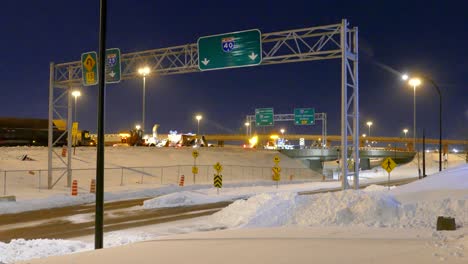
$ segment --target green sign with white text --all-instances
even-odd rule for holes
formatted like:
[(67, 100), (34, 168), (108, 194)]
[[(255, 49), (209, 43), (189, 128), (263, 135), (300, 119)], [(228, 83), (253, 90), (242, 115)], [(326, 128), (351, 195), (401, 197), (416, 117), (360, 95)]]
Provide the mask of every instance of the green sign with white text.
[(313, 108), (295, 108), (294, 111), (294, 119), (295, 125), (313, 125), (315, 122), (315, 109)]
[(273, 108), (263, 108), (259, 109), (255, 109), (255, 114), (256, 126), (273, 126), (274, 124), (274, 115)]
[(198, 66), (201, 71), (249, 66), (259, 65), (262, 60), (261, 37), (261, 33), (257, 28), (252, 30), (242, 31), (202, 37), (198, 39)]

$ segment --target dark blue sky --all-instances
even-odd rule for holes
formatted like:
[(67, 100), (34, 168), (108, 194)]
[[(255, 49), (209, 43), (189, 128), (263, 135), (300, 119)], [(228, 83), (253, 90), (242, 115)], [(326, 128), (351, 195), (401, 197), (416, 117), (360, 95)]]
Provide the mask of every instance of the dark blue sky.
[[(254, 28), (260, 29), (263, 33), (338, 23), (345, 17), (360, 30), (360, 90), (361, 128), (363, 133), (367, 133), (366, 120), (373, 120), (372, 135), (401, 136), (403, 127), (412, 128), (413, 95), (411, 89), (400, 81), (400, 77), (380, 65), (386, 65), (398, 71), (423, 72), (433, 78), (441, 87), (443, 93), (445, 138), (466, 138), (468, 134), (468, 28), (468, 1), (216, 1), (139, 1), (108, 0), (108, 47), (119, 47), (123, 53), (194, 43), (201, 36)], [(205, 116), (201, 123), (202, 131), (210, 133), (242, 133), (245, 115), (253, 113), (255, 108), (273, 107), (276, 113), (292, 113), (295, 107), (315, 107), (317, 112), (327, 112), (329, 119), (329, 134), (339, 134), (340, 92), (340, 60), (322, 61), (266, 66), (159, 77), (150, 77), (147, 81), (147, 128), (159, 122), (161, 134), (174, 129), (186, 132), (197, 128), (193, 113), (200, 112)], [(0, 71), (0, 86), (2, 90), (1, 117), (38, 117), (47, 118), (49, 62), (59, 63), (79, 60), (81, 53), (98, 49), (99, 0), (64, 1), (60, 0), (36, 1), (35, 0), (2, 2), (2, 14), (0, 18), (1, 50)], [(132, 127), (141, 120), (142, 80), (131, 80), (107, 86), (106, 109), (106, 132), (115, 132)], [(429, 137), (437, 138), (438, 116), (438, 98), (435, 89), (429, 85), (423, 85), (417, 92), (417, 109), (418, 128), (425, 127)], [(96, 130), (97, 87), (82, 88), (83, 95), (78, 102), (78, 117), (81, 128)], [(295, 127), (290, 123), (280, 123), (274, 128), (285, 127), (290, 132), (320, 133), (320, 125), (308, 127)]]

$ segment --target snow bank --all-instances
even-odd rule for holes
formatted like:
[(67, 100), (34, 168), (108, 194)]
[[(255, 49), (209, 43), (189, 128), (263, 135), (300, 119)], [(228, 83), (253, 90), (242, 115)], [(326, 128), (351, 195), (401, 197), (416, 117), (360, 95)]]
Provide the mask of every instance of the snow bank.
[(243, 227), (264, 227), (293, 225), (294, 226), (345, 226), (352, 225), (372, 227), (395, 227), (434, 228), (436, 224), (436, 220), (439, 215), (455, 217), (458, 226), (468, 225), (468, 201), (447, 198), (443, 200), (427, 201), (406, 204), (402, 204), (391, 194), (386, 191), (376, 191), (370, 192), (349, 190), (349, 191), (334, 192), (307, 196), (301, 196), (294, 193), (272, 194), (263, 194), (255, 196), (245, 201), (237, 201), (212, 216), (214, 221), (220, 225), (230, 228)]
[(16, 239), (18, 240), (13, 240), (8, 244), (0, 242), (0, 263), (11, 263), (23, 260), (28, 260), (34, 258), (40, 258), (52, 256), (68, 254), (92, 249), (91, 245), (78, 241), (60, 240), (38, 239), (32, 240)]
[(173, 193), (152, 199), (144, 201), (143, 208), (148, 209), (174, 207), (186, 206), (204, 204), (215, 203), (223, 201), (229, 201), (239, 197), (221, 196), (217, 197), (191, 191), (183, 191), (181, 192)]
[(414, 192), (430, 191), (435, 190), (468, 190), (468, 164), (464, 164), (456, 167), (447, 169), (435, 174), (430, 175), (423, 179), (400, 187), (395, 189), (394, 194), (400, 194)]

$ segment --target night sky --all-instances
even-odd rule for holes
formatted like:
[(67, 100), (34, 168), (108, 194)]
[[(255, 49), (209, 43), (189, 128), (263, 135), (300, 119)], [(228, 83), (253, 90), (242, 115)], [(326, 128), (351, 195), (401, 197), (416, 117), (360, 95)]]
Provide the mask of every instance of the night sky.
[[(368, 133), (365, 121), (373, 120), (372, 135), (387, 136), (403, 136), (402, 128), (412, 129), (413, 89), (401, 81), (398, 72), (421, 72), (433, 78), (442, 88), (444, 109), (444, 138), (462, 139), (468, 137), (468, 2), (463, 0), (455, 1), (275, 1), (205, 1), (108, 0), (108, 48), (119, 47), (123, 53), (195, 43), (200, 36), (257, 28), (264, 33), (322, 25), (340, 23), (342, 18), (347, 18), (352, 26), (359, 26), (360, 56), (360, 95), (361, 133)], [(244, 133), (244, 122), (246, 114), (253, 114), (255, 108), (273, 107), (276, 113), (292, 113), (296, 107), (314, 107), (316, 111), (328, 113), (328, 134), (340, 134), (340, 59), (254, 67), (167, 76), (152, 76), (147, 79), (147, 130), (155, 123), (161, 124), (160, 133), (176, 130), (183, 132), (196, 132), (195, 113), (202, 113), (201, 130), (205, 133)], [(59, 63), (79, 60), (81, 53), (98, 49), (99, 0), (64, 1), (60, 0), (34, 1), (3, 1), (0, 25), (1, 40), (0, 85), (2, 92), (1, 117), (24, 117), (47, 118), (49, 66), (50, 61)], [(129, 129), (141, 121), (142, 80), (130, 80), (106, 86), (106, 133)], [(417, 121), (419, 129), (425, 128), (428, 137), (438, 138), (438, 95), (432, 86), (425, 84), (417, 90)], [(81, 128), (96, 131), (97, 123), (97, 86), (83, 88), (78, 103), (78, 119)], [(264, 129), (270, 131), (284, 127), (288, 133), (321, 133), (321, 125), (298, 127), (291, 122)]]

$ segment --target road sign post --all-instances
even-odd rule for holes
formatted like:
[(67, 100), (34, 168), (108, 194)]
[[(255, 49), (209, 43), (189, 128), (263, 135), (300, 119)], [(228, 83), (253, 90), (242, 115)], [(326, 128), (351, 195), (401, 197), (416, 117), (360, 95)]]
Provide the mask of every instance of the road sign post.
[(388, 158), (384, 159), (381, 165), (381, 167), (387, 171), (388, 173), (388, 189), (390, 189), (390, 174), (391, 172), (397, 165), (390, 157), (386, 157)]
[(294, 111), (294, 119), (295, 125), (313, 125), (315, 122), (315, 109), (313, 108), (295, 108)]
[(192, 169), (193, 177), (193, 181), (195, 185), (196, 182), (196, 174), (198, 174), (198, 167), (196, 165), (196, 160), (199, 155), (199, 154), (198, 150), (194, 150), (192, 153), (192, 157), (194, 158), (194, 165)]
[(119, 83), (121, 80), (121, 56), (120, 49), (116, 48), (106, 49), (106, 56), (105, 61), (106, 65), (105, 71), (106, 79), (106, 83)]
[(276, 186), (278, 190), (278, 185), (281, 178), (280, 176), (281, 168), (279, 165), (280, 159), (280, 157), (278, 156), (274, 156), (273, 161), (275, 165), (272, 168), (272, 180), (276, 182)]
[(93, 51), (94, 52), (89, 52), (81, 54), (82, 72), (82, 81), (84, 86), (88, 86), (95, 85), (97, 84), (99, 79), (98, 76), (97, 57), (97, 53)]
[(218, 162), (212, 167), (216, 170), (216, 174), (214, 174), (214, 187), (217, 188), (217, 193), (219, 196), (219, 189), (222, 188), (222, 175), (220, 173), (223, 169), (222, 165)]
[(199, 38), (197, 43), (198, 47), (198, 66), (201, 71), (251, 66), (259, 65), (262, 61), (261, 33), (257, 28), (252, 30), (242, 31), (202, 37)]
[(273, 108), (258, 108), (260, 109), (255, 109), (255, 118), (256, 126), (273, 126), (274, 124), (274, 113)]

